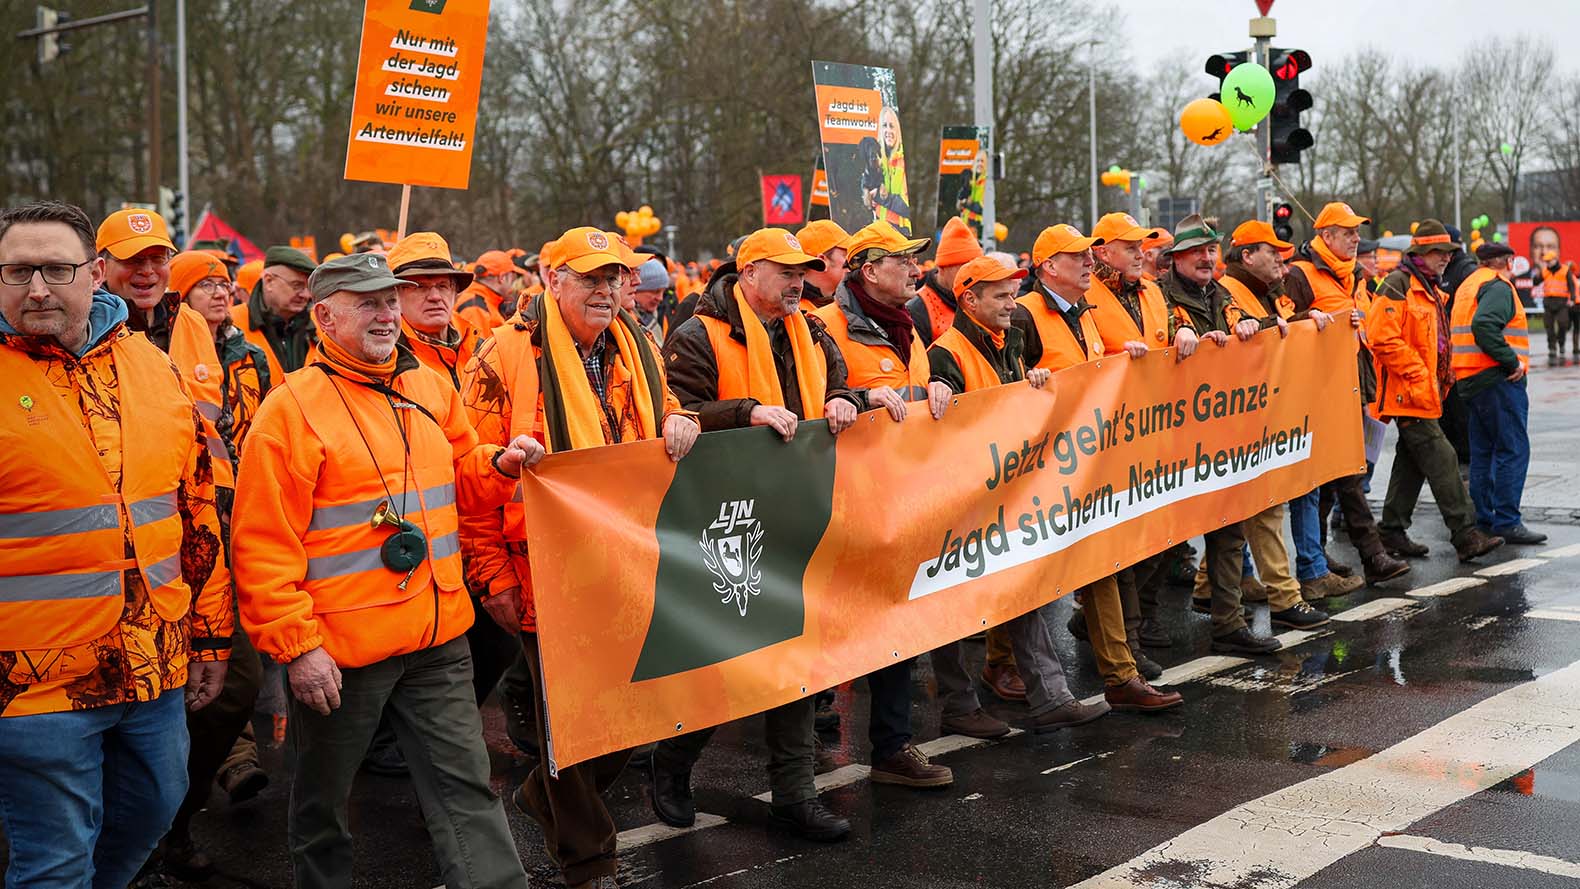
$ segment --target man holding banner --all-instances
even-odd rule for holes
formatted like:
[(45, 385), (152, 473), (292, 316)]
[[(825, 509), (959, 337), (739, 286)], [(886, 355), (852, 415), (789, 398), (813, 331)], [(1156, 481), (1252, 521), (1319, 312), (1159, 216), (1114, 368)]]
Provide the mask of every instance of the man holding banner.
[[(1038, 368), (1054, 372), (1103, 356), (1103, 337), (1085, 296), (1092, 284), (1093, 248), (1105, 242), (1099, 237), (1084, 237), (1073, 226), (1062, 224), (1046, 228), (1034, 242), (1033, 253), (1037, 280), (1032, 292), (1019, 298), (1012, 322), (1028, 343), (1028, 357), (1035, 348)], [(1129, 579), (1116, 574), (1098, 580), (1076, 594), (1082, 605), (1086, 634), (1105, 685), (1105, 699), (1114, 709), (1142, 711), (1166, 710), (1184, 702), (1177, 692), (1161, 692), (1149, 685), (1140, 673), (1143, 669), (1155, 679), (1163, 670), (1140, 653), (1138, 641), (1131, 640), (1140, 626), (1139, 601), (1135, 603), (1128, 621), (1121, 601), (1120, 580), (1133, 581), (1133, 572)], [(1132, 342), (1124, 346), (1132, 359), (1144, 357), (1149, 352), (1145, 344)]]
[[(738, 272), (716, 274), (693, 317), (672, 332), (664, 347), (671, 387), (683, 406), (698, 413), (704, 430), (770, 426), (786, 443), (795, 438), (802, 420), (827, 419), (829, 432), (836, 435), (854, 424), (862, 398), (847, 387), (845, 362), (821, 320), (798, 312), (806, 269), (823, 270), (823, 261), (804, 252), (800, 243), (784, 229), (768, 228), (756, 231), (741, 242), (734, 257)], [(805, 696), (765, 713), (773, 820), (797, 834), (817, 841), (839, 841), (849, 835), (849, 822), (833, 814), (818, 800), (813, 778), (814, 738), (814, 702)], [(696, 817), (689, 776), (715, 729), (707, 728), (660, 742), (652, 757), (653, 807), (661, 819), (674, 826), (689, 826)]]
[[(1022, 333), (1011, 322), (1016, 309), (1017, 281), (1026, 277), (1025, 270), (1010, 269), (990, 257), (980, 257), (965, 264), (955, 279), (955, 292), (960, 309), (951, 328), (934, 343), (928, 352), (933, 381), (947, 383), (954, 393), (973, 392), (1024, 380), (1041, 390), (1052, 375), (1046, 368), (1027, 368), (1022, 357)], [(1033, 730), (1039, 733), (1086, 724), (1110, 712), (1109, 703), (1083, 704), (1071, 694), (1048, 628), (1049, 603), (1004, 623), (1016, 664), (1025, 683)], [(1008, 732), (1002, 723), (982, 711), (971, 675), (964, 669), (959, 641), (935, 648), (933, 657), (944, 730), (979, 737), (996, 737)]]
[[(941, 418), (953, 392), (942, 382), (929, 382), (930, 370), (926, 352), (903, 306), (913, 297), (920, 272), (915, 257), (928, 246), (928, 239), (907, 239), (887, 223), (874, 222), (848, 239), (852, 267), (834, 302), (813, 313), (826, 324), (847, 364), (850, 384), (865, 392), (868, 406), (885, 408), (896, 423), (906, 418), (908, 402), (926, 401), (934, 419)], [(867, 675), (872, 699), (868, 734), (873, 747), (871, 774), (873, 782), (916, 787), (942, 787), (953, 782), (952, 770), (932, 763), (911, 744), (911, 672), (913, 657)]]
[[(1234, 301), (1228, 291), (1213, 278), (1219, 257), (1219, 234), (1198, 215), (1192, 214), (1180, 222), (1174, 233), (1174, 244), (1170, 249), (1172, 268), (1159, 282), (1177, 324), (1192, 328), (1200, 339), (1209, 340), (1219, 347), (1228, 345), (1230, 327), (1225, 310)], [(1245, 539), (1239, 520), (1204, 535), (1205, 551), (1203, 558), (1211, 588), (1212, 651), (1245, 654), (1267, 654), (1282, 648), (1278, 639), (1255, 634), (1244, 620), (1241, 585)], [(1244, 320), (1242, 329), (1251, 335), (1260, 330), (1260, 321)]]
[[(686, 456), (700, 431), (694, 415), (684, 410), (669, 391), (657, 347), (630, 314), (619, 310), (617, 293), (632, 261), (609, 234), (589, 226), (566, 231), (554, 246), (550, 292), (540, 295), (482, 346), (467, 369), (463, 397), (482, 441), (501, 445), (527, 435), (539, 445), (529, 467), (543, 454), (662, 437), (673, 461)], [(537, 764), (511, 799), (543, 829), (547, 851), (571, 887), (612, 885), (616, 869), (616, 827), (600, 795), (612, 785), (629, 759), (630, 751), (617, 751), (551, 773), (547, 758)], [(538, 641), (525, 518), (519, 496), (502, 509), (464, 518), (461, 529), (470, 587), (488, 591), (481, 604), (507, 630), (523, 632), (525, 657), (538, 689), (542, 689), (542, 663)], [(538, 747), (552, 757), (552, 746), (542, 706), (534, 708)]]

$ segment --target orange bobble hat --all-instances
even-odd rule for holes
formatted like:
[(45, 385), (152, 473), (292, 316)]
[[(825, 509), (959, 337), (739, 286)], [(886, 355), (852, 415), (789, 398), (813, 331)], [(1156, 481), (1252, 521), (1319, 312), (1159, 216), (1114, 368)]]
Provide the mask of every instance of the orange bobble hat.
[(963, 265), (973, 259), (985, 255), (980, 243), (967, 224), (960, 217), (951, 217), (943, 227), (938, 243), (935, 259), (936, 266), (943, 267)]

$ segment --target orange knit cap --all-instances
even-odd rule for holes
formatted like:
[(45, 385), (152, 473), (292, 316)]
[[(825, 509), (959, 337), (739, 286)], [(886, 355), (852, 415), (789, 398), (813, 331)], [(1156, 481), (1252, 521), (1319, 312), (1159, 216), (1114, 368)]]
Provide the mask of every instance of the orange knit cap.
[(935, 259), (937, 266), (942, 267), (963, 265), (972, 259), (983, 256), (984, 252), (977, 238), (968, 225), (960, 217), (951, 217), (945, 225), (939, 239)]

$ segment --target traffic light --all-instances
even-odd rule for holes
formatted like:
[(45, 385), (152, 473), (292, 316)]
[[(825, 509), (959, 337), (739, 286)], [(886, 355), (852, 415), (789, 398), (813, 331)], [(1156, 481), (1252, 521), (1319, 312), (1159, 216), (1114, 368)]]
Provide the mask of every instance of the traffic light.
[[(70, 50), (70, 46), (63, 41), (57, 32), (39, 35), (37, 45), (37, 61), (41, 65), (54, 61), (63, 53)], [(37, 29), (52, 29), (67, 24), (72, 17), (67, 12), (40, 5), (36, 7), (35, 25)]]
[(186, 219), (184, 194), (179, 188), (171, 191), (170, 204), (170, 215), (168, 219), (175, 241), (178, 245), (186, 243)]
[(1115, 165), (1100, 174), (1100, 183), (1106, 186), (1119, 187), (1127, 194), (1131, 191), (1131, 183), (1132, 173)]
[(1301, 126), (1300, 114), (1313, 106), (1311, 94), (1299, 87), (1299, 75), (1311, 69), (1312, 63), (1309, 54), (1305, 50), (1272, 48), (1270, 52), (1271, 70), (1274, 77), (1275, 89), (1274, 104), (1268, 118), (1271, 139), (1270, 158), (1272, 163), (1299, 163), (1299, 152), (1314, 146), (1314, 138), (1310, 132)]
[(1207, 58), (1204, 70), (1207, 74), (1217, 79), (1219, 83), (1219, 92), (1211, 93), (1209, 98), (1216, 100), (1221, 100), (1221, 89), (1222, 81), (1235, 66), (1246, 63), (1252, 59), (1249, 50), (1215, 54)]
[(1292, 204), (1281, 202), (1274, 205), (1273, 212), (1273, 225), (1274, 235), (1280, 240), (1292, 243), (1294, 234), (1292, 223), (1293, 211)]

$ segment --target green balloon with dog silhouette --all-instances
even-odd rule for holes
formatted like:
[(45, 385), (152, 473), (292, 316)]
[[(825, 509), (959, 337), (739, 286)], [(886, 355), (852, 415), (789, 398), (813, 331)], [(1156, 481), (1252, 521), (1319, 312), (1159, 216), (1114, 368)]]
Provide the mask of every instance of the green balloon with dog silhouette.
[(1271, 73), (1262, 65), (1255, 63), (1238, 64), (1224, 77), (1221, 87), (1221, 102), (1228, 111), (1232, 125), (1240, 131), (1249, 131), (1272, 111), (1275, 94), (1275, 84)]

